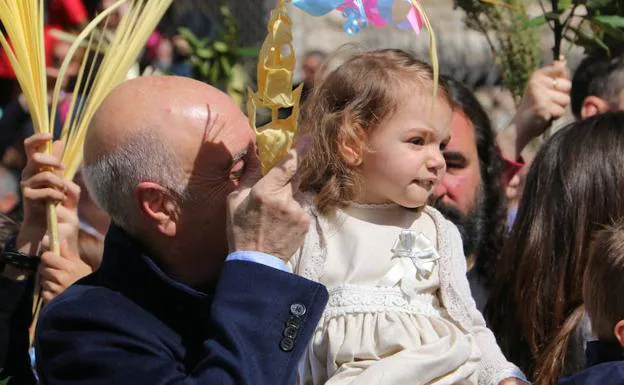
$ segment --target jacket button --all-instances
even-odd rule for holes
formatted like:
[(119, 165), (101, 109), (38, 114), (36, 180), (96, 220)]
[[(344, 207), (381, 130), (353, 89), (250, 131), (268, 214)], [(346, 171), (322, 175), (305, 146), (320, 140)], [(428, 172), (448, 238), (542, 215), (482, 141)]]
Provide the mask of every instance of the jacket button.
[(301, 320), (299, 317), (291, 315), (288, 319), (286, 323), (286, 326), (295, 327), (293, 328), (299, 329), (301, 324)]
[(289, 352), (293, 350), (294, 346), (294, 341), (292, 338), (286, 337), (282, 339), (280, 343), (280, 349), (285, 352)]
[(284, 329), (283, 334), (286, 337), (293, 339), (295, 339), (298, 333), (298, 331), (295, 327), (289, 326)]
[(301, 317), (302, 316), (306, 313), (306, 308), (303, 304), (297, 303), (291, 305), (290, 310), (291, 314), (295, 316)]

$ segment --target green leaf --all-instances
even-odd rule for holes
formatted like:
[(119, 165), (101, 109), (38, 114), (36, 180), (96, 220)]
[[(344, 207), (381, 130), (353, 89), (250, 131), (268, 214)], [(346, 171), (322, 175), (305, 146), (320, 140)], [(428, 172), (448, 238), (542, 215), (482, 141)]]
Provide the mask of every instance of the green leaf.
[(608, 46), (596, 35), (589, 35), (583, 31), (579, 29), (574, 27), (569, 27), (575, 34), (574, 44), (583, 47), (587, 53), (593, 52), (598, 48), (605, 51), (608, 54), (610, 54), (610, 50)]
[(211, 68), (210, 63), (209, 61), (205, 61), (200, 68), (200, 74), (203, 79), (204, 79), (208, 78), (210, 71)]
[(182, 27), (178, 28), (178, 33), (193, 46), (197, 47), (201, 46), (201, 41), (195, 36), (191, 30), (185, 27)]
[(210, 83), (215, 86), (217, 86), (219, 82), (220, 70), (220, 66), (215, 63), (210, 70), (209, 79), (210, 77)]
[(594, 19), (604, 24), (613, 28), (624, 28), (624, 17), (615, 15), (606, 15), (604, 16), (598, 16), (594, 17)]
[(564, 11), (571, 7), (572, 5), (572, 0), (560, 0), (559, 3), (559, 9), (563, 11)]
[(546, 24), (547, 20), (545, 15), (540, 15), (529, 20), (524, 24), (524, 28), (535, 28), (540, 27)]
[(220, 53), (225, 53), (228, 51), (228, 47), (226, 43), (222, 41), (215, 41), (213, 44), (213, 46), (214, 50)]
[(214, 50), (210, 48), (201, 48), (196, 51), (196, 55), (201, 58), (204, 59), (209, 59), (214, 58), (215, 54)]
[(232, 72), (232, 64), (228, 61), (226, 57), (222, 56), (220, 59), (220, 62), (223, 69), (225, 75), (229, 78)]
[(236, 54), (242, 57), (251, 58), (257, 58), (259, 54), (259, 49), (254, 47), (241, 47), (236, 50)]

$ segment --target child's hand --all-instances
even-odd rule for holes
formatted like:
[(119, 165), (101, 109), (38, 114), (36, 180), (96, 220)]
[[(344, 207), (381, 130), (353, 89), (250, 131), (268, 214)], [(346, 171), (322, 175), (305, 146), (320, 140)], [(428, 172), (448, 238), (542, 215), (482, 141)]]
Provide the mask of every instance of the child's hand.
[[(75, 254), (79, 254), (79, 236), (80, 224), (77, 211), (77, 207), (80, 196), (81, 189), (76, 183), (69, 181), (65, 181), (66, 185), (66, 191), (65, 189), (66, 198), (61, 204), (57, 206), (58, 227), (59, 231), (59, 238), (61, 241), (66, 240), (68, 244), (69, 251)], [(48, 245), (44, 243), (44, 248)]]
[(84, 262), (77, 253), (70, 251), (67, 241), (61, 241), (61, 256), (49, 251), (42, 254), (39, 269), (40, 279), (44, 302), (49, 302), (58, 295), (79, 279), (93, 272), (91, 266)]

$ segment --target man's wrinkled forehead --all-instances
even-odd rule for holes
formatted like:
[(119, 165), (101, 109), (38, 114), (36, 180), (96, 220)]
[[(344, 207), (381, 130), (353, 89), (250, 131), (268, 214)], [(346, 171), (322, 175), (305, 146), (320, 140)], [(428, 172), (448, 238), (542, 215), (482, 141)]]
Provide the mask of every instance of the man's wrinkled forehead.
[(222, 106), (218, 104), (206, 104), (207, 115), (205, 119), (206, 123), (203, 136), (205, 141), (216, 143), (220, 141), (237, 139), (243, 141), (255, 140), (255, 136), (245, 115), (239, 110), (233, 110), (231, 106)]
[(220, 168), (225, 168), (239, 160), (245, 158), (250, 151), (255, 151), (255, 136), (245, 115), (238, 109), (228, 105), (224, 106), (214, 103), (205, 105), (207, 113), (202, 138), (203, 148), (208, 151), (214, 165)]

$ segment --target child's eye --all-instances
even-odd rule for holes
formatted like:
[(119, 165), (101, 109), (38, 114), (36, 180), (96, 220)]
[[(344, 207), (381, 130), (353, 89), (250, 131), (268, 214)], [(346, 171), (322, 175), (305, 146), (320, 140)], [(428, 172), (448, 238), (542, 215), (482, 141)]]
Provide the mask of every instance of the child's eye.
[(444, 151), (446, 148), (448, 144), (448, 142), (442, 142), (440, 145), (440, 151)]
[(424, 139), (419, 137), (418, 138), (414, 138), (410, 140), (410, 144), (411, 143), (415, 145), (420, 146), (424, 145)]

